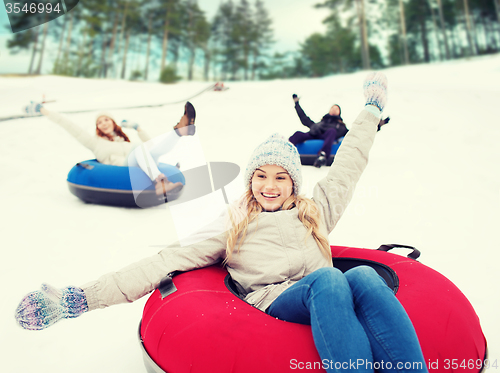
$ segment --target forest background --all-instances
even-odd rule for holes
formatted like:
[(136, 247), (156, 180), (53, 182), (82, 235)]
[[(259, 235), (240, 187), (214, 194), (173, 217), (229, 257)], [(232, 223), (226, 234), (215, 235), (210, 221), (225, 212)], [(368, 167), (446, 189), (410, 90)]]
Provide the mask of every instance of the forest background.
[[(65, 16), (25, 31), (12, 34), (7, 24), (2, 25), (5, 44), (0, 49), (12, 55), (29, 55), (28, 63), (17, 66), (16, 72), (30, 75), (51, 74), (79, 77), (159, 81), (167, 83), (183, 80), (227, 81), (306, 77), (318, 77), (367, 69), (379, 69), (392, 66), (442, 61), (498, 52), (500, 48), (500, 0), (328, 0), (306, 1), (310, 7), (321, 13), (322, 25), (309, 35), (305, 35), (294, 49), (280, 50), (273, 17), (269, 10), (278, 0), (232, 0), (210, 1), (211, 15), (202, 9), (209, 2), (193, 0), (83, 0)], [(320, 23), (304, 14), (297, 13), (287, 21), (297, 29), (307, 31), (310, 23)], [(293, 7), (298, 2), (290, 1), (283, 7)], [(0, 57), (0, 73), (2, 73), (2, 58), (5, 52)]]

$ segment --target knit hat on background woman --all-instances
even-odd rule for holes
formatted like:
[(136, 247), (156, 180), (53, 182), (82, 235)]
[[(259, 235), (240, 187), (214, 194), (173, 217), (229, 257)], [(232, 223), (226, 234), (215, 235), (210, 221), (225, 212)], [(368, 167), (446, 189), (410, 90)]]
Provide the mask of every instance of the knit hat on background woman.
[(109, 112), (105, 111), (102, 111), (98, 113), (95, 118), (96, 122), (101, 116), (105, 116), (109, 118), (114, 122), (117, 123), (113, 116)]
[(302, 184), (302, 180), (300, 156), (295, 146), (277, 132), (269, 137), (266, 141), (259, 145), (254, 151), (251, 157), (244, 174), (244, 178), (245, 188), (249, 185), (252, 177), (256, 169), (265, 165), (277, 165), (283, 167), (289, 174), (293, 182), (295, 195), (299, 195)]

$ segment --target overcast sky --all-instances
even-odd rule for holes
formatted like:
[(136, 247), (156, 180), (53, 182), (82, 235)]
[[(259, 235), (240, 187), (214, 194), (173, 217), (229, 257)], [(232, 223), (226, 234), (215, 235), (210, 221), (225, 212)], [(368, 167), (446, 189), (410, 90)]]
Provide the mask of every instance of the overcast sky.
[[(327, 9), (317, 9), (313, 6), (321, 0), (264, 0), (266, 9), (268, 10), (273, 21), (274, 38), (276, 42), (274, 45), (274, 50), (280, 52), (297, 50), (301, 42), (310, 35), (315, 32), (321, 32), (325, 30), (322, 20), (327, 17), (328, 13)], [(0, 73), (26, 73), (28, 68), (29, 60), (29, 53), (22, 53), (12, 56), (6, 47), (6, 41), (10, 38), (12, 34), (8, 25), (8, 19), (5, 7), (2, 1), (0, 5)], [(212, 21), (221, 0), (198, 0), (199, 7), (205, 11), (208, 20)], [(46, 69), (51, 68), (51, 64), (45, 64)], [(233, 0), (236, 5), (240, 0)], [(250, 0), (250, 3), (254, 4), (254, 0)]]
[[(289, 50), (294, 50), (298, 49), (299, 43), (314, 32), (323, 32), (325, 28), (322, 22), (328, 15), (328, 10), (323, 8), (319, 9), (314, 8), (315, 4), (322, 2), (321, 0), (264, 0), (266, 10), (268, 10), (273, 21), (274, 37), (276, 41), (275, 49), (281, 52)], [(222, 0), (198, 0), (199, 7), (205, 11), (210, 22), (213, 18)], [(233, 0), (236, 5), (240, 0)], [(256, 0), (249, 0), (252, 5)]]

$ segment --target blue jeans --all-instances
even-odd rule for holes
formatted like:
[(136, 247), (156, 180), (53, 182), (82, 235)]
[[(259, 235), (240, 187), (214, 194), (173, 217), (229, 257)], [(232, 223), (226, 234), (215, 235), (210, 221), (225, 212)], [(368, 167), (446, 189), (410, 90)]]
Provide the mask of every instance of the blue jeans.
[(323, 368), (330, 372), (341, 372), (350, 371), (358, 373), (371, 372), (375, 369), (380, 372), (427, 372), (424, 358), (413, 326), (404, 309), (385, 282), (372, 267), (358, 266), (344, 273), (334, 268), (322, 268), (308, 275), (282, 293), (268, 308), (267, 313), (282, 320), (311, 325), (315, 345), (322, 360)]

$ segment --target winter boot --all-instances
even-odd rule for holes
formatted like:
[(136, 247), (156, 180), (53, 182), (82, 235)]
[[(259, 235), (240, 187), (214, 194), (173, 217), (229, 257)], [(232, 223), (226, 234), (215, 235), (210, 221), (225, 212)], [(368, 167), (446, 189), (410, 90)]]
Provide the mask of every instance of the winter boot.
[(326, 153), (323, 151), (321, 151), (318, 156), (317, 158), (314, 162), (313, 166), (319, 168), (325, 165), (326, 163)]

